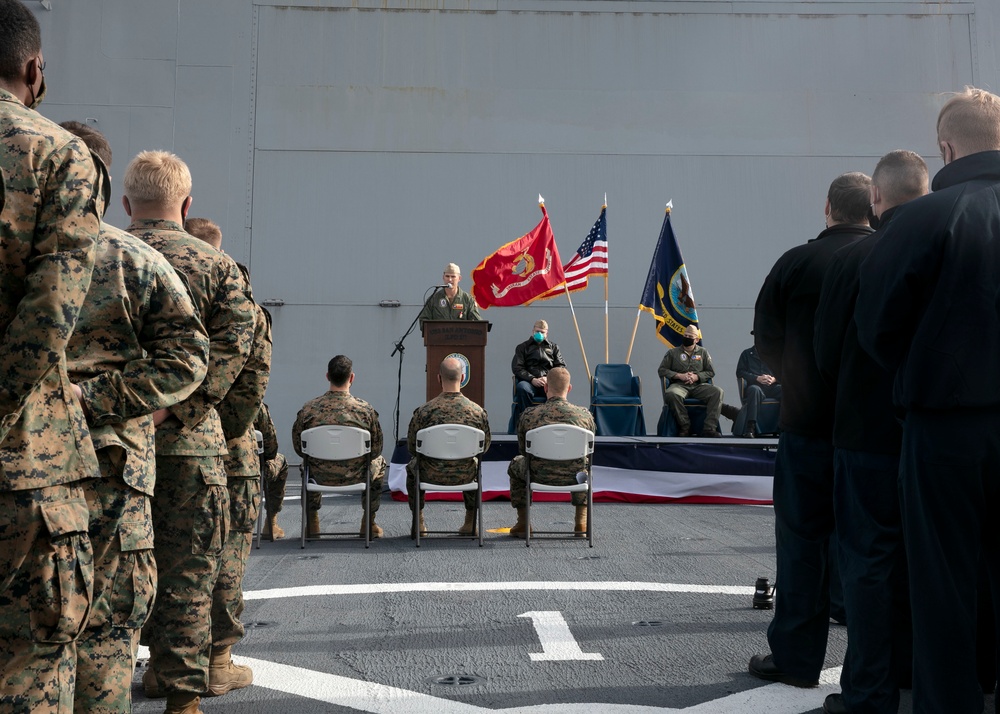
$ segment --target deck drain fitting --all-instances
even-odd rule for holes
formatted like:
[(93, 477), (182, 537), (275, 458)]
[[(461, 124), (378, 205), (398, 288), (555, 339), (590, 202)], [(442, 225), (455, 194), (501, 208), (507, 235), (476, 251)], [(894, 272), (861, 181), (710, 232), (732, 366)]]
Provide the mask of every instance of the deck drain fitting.
[(299, 556), (298, 559), (303, 560), (311, 560), (320, 559), (323, 557), (319, 555), (302, 555), (304, 556)]
[(593, 555), (587, 555), (585, 556), (577, 556), (576, 560), (577, 559), (582, 560), (596, 560), (601, 558), (601, 556)]
[(482, 678), (472, 675), (446, 675), (442, 676), (433, 677), (429, 680), (434, 684), (448, 686), (458, 686), (458, 687), (476, 684), (480, 682)]
[(273, 626), (274, 623), (266, 621), (258, 621), (254, 622), (244, 623), (245, 629), (256, 628), (264, 628)]
[(665, 624), (661, 621), (657, 621), (638, 621), (631, 623), (635, 626), (640, 627), (659, 627)]

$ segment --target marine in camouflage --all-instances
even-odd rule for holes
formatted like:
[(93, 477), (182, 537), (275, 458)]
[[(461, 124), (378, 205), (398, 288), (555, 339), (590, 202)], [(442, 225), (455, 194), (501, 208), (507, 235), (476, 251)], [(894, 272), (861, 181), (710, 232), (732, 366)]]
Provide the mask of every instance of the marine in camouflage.
[(78, 714), (107, 714), (130, 711), (134, 648), (155, 596), (156, 567), (153, 555), (153, 531), (149, 500), (155, 486), (155, 434), (151, 413), (183, 400), (195, 391), (206, 373), (210, 344), (183, 282), (160, 254), (130, 235), (104, 223), (96, 247), (94, 277), (66, 352), (71, 382), (80, 387), (103, 478), (86, 482), (84, 488), (90, 508), (90, 534), (95, 560), (94, 606), (88, 625), (78, 643), (76, 691), (73, 710)]
[[(332, 425), (354, 427), (367, 430), (371, 436), (372, 472), (372, 485), (370, 497), (372, 514), (379, 509), (387, 462), (381, 454), (384, 439), (377, 411), (366, 401), (353, 396), (349, 392), (331, 390), (305, 404), (298, 413), (292, 429), (293, 446), (297, 454), (309, 462), (309, 476), (320, 485), (336, 486), (352, 484), (364, 480), (365, 457), (339, 462), (316, 460), (304, 455), (301, 448), (301, 435), (303, 431), (319, 426)], [(308, 499), (308, 512), (317, 512), (321, 504), (321, 493), (310, 493)]]
[[(594, 418), (587, 409), (573, 404), (561, 397), (551, 396), (545, 403), (526, 409), (519, 422), (518, 429), (519, 455), (513, 458), (508, 467), (511, 504), (515, 509), (526, 507), (525, 453), (526, 433), (532, 429), (551, 424), (566, 424), (580, 427), (595, 432)], [(569, 461), (553, 461), (531, 458), (532, 480), (539, 483), (558, 486), (577, 484), (576, 473), (587, 469), (586, 458)], [(586, 493), (571, 493), (571, 500), (574, 505), (586, 505)]]
[[(411, 510), (415, 508), (417, 486), (415, 469), (417, 464), (416, 447), (416, 436), (421, 429), (441, 424), (463, 424), (482, 430), (485, 435), (484, 451), (490, 447), (491, 437), (487, 412), (480, 406), (467, 398), (459, 392), (444, 392), (415, 410), (409, 424), (407, 445), (411, 458), (407, 465), (407, 487), (408, 499)], [(421, 480), (446, 485), (457, 485), (471, 483), (477, 474), (477, 463), (475, 458), (450, 461), (420, 457), (420, 468)], [(476, 492), (462, 492), (466, 510), (474, 510), (476, 506)], [(425, 504), (421, 500), (420, 509)]]
[(0, 88), (0, 170), (4, 179), (4, 199), (0, 223), (0, 553), (0, 707), (9, 711), (69, 713), (72, 709), (72, 686), (75, 676), (75, 641), (88, 618), (93, 592), (93, 555), (87, 532), (89, 511), (79, 481), (99, 475), (99, 468), (82, 408), (73, 396), (66, 370), (65, 349), (92, 277), (94, 244), (100, 228), (94, 199), (96, 170), (82, 142), (26, 106), (12, 93)]
[(230, 518), (226, 474), (222, 457), (227, 453), (225, 436), (216, 407), (227, 394), (249, 358), (253, 342), (256, 312), (254, 304), (246, 295), (239, 269), (231, 258), (184, 232), (177, 222), (159, 219), (134, 219), (127, 230), (158, 251), (186, 279), (193, 302), (210, 338), (209, 372), (200, 386), (189, 398), (170, 408), (170, 416), (156, 428), (156, 453), (157, 488), (152, 504), (159, 581), (156, 602), (141, 637), (150, 648), (150, 664), (162, 691), (201, 694), (208, 686), (212, 597), (229, 528)]
[(267, 513), (276, 514), (281, 511), (284, 498), (288, 472), (288, 466), (285, 457), (278, 452), (278, 440), (276, 430), (267, 405), (263, 403), (254, 422), (254, 429), (261, 432), (263, 439), (263, 451), (260, 455), (265, 504)]

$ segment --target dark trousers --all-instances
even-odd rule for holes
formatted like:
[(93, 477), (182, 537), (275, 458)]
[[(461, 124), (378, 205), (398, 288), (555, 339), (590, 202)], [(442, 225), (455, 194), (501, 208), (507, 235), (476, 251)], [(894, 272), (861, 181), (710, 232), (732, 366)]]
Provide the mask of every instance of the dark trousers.
[(1000, 510), (1000, 409), (908, 413), (905, 424), (900, 469), (904, 534), (910, 569), (910, 592), (913, 617), (913, 713), (979, 714), (984, 706), (976, 669), (977, 579), (981, 560), (993, 584), (994, 611), (998, 604), (997, 591), (1000, 548), (997, 515)]
[(803, 680), (817, 680), (823, 665), (829, 626), (830, 598), (830, 580), (829, 565), (830, 539), (834, 530), (833, 495), (833, 448), (829, 441), (785, 431), (781, 434), (776, 458), (773, 488), (777, 563), (775, 609), (768, 631), (768, 639), (775, 663), (783, 672)]
[(756, 384), (748, 384), (744, 393), (744, 401), (743, 408), (746, 413), (746, 423), (758, 421), (758, 415), (761, 402), (766, 398), (781, 399), (782, 388), (780, 384), (776, 384), (767, 386)]
[(841, 677), (844, 703), (852, 714), (896, 714), (899, 704), (899, 687), (901, 679), (909, 682), (912, 657), (912, 643), (906, 561), (899, 501), (899, 456), (840, 449), (835, 449), (834, 505), (840, 570), (847, 617), (848, 645)]

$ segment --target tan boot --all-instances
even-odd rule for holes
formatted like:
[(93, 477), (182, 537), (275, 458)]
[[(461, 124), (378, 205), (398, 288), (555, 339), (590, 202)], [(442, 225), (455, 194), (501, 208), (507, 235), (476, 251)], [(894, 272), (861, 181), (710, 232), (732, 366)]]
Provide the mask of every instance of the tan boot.
[(283, 538), (285, 534), (284, 530), (277, 524), (277, 514), (266, 513), (266, 517), (262, 532), (262, 537), (272, 541)]
[(585, 504), (576, 506), (574, 528), (576, 532), (575, 537), (587, 537), (588, 517), (587, 506)]
[(179, 692), (168, 694), (166, 708), (164, 714), (205, 714), (200, 708), (200, 696), (189, 692)]
[(162, 698), (166, 696), (165, 690), (161, 687), (154, 670), (148, 666), (142, 676), (142, 685), (146, 697), (150, 699)]
[[(418, 525), (420, 532), (421, 537), (425, 537), (428, 533), (424, 518), (423, 510), (420, 510), (418, 518)], [(411, 539), (416, 539), (416, 534), (411, 527), (411, 533), (410, 535)]]
[(248, 667), (235, 664), (231, 657), (231, 646), (223, 646), (217, 647), (213, 646), (209, 667), (209, 684), (204, 696), (220, 696), (232, 690), (247, 687), (253, 682), (253, 671)]
[(509, 535), (512, 537), (524, 539), (527, 531), (527, 516), (526, 507), (516, 508), (517, 516), (517, 522), (510, 528)]
[[(383, 534), (383, 529), (375, 524), (375, 513), (372, 513), (370, 517), (370, 537), (373, 539), (381, 537)], [(365, 519), (368, 514), (363, 514), (363, 518), (360, 527), (359, 536), (363, 538), (365, 535)]]
[(459, 528), (458, 533), (461, 535), (469, 535), (473, 536), (476, 535), (476, 524), (477, 510), (466, 510), (465, 519), (463, 525)]
[(320, 521), (318, 512), (311, 512), (308, 514), (307, 531), (307, 536), (312, 537), (319, 536), (321, 530), (320, 525)]

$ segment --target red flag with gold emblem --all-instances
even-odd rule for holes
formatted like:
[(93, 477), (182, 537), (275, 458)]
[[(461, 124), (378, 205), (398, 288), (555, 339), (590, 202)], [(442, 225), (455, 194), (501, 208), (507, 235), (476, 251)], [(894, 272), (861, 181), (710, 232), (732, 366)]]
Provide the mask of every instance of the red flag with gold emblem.
[(541, 203), (543, 218), (533, 230), (516, 240), (505, 245), (484, 259), (472, 272), (473, 294), (478, 305), (485, 309), (494, 306), (513, 306), (526, 305), (565, 282), (563, 269), (545, 207)]

